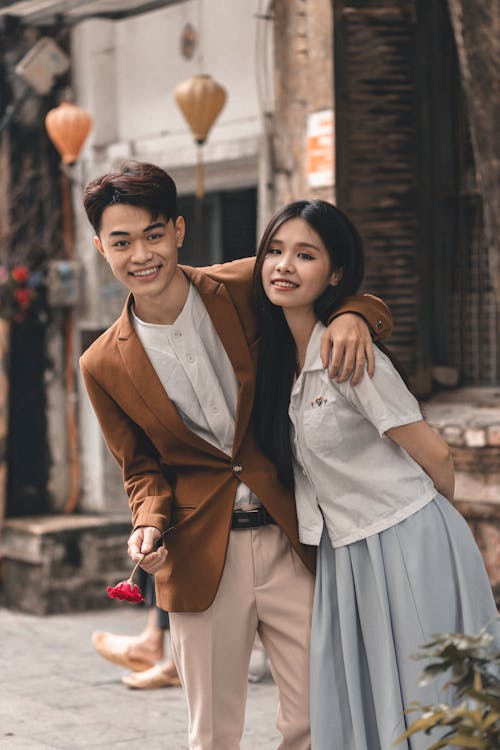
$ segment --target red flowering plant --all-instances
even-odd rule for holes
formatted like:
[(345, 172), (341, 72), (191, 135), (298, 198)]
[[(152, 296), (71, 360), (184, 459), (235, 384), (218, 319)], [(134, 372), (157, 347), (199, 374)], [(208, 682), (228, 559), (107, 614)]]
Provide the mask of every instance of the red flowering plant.
[(0, 317), (16, 323), (22, 322), (26, 317), (31, 306), (36, 296), (36, 289), (42, 282), (42, 276), (40, 272), (33, 272), (25, 265), (16, 265), (9, 269), (0, 264)]

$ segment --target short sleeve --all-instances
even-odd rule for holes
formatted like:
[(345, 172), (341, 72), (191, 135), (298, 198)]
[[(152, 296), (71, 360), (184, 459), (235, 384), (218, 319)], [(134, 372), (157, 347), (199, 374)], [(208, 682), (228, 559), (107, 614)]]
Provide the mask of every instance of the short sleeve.
[(349, 382), (337, 384), (343, 396), (370, 422), (375, 426), (381, 436), (389, 429), (419, 421), (423, 419), (418, 402), (408, 389), (389, 358), (375, 346), (375, 372), (373, 378), (369, 377), (366, 372), (358, 385), (352, 386)]

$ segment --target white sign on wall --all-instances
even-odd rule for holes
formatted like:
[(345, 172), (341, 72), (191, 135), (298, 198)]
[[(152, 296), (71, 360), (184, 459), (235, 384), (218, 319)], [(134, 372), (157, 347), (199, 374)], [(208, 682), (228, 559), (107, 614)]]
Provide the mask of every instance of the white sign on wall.
[(334, 185), (334, 130), (333, 109), (309, 113), (307, 123), (307, 166), (308, 182), (311, 187), (328, 187)]

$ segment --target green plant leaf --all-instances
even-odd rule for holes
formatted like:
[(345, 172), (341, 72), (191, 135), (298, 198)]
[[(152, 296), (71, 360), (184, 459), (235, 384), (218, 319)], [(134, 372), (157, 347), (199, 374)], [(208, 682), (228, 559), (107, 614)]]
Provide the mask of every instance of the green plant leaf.
[(463, 748), (485, 748), (484, 740), (479, 737), (473, 737), (461, 734), (447, 739), (448, 746)]
[(445, 715), (444, 713), (438, 712), (429, 715), (425, 715), (419, 719), (416, 720), (401, 736), (396, 739), (396, 744), (399, 744), (409, 737), (418, 732), (427, 730), (437, 725)]
[(489, 712), (483, 719), (481, 726), (481, 731), (484, 732), (488, 730), (498, 722), (499, 726), (498, 727), (498, 731), (500, 731), (500, 713), (496, 712)]

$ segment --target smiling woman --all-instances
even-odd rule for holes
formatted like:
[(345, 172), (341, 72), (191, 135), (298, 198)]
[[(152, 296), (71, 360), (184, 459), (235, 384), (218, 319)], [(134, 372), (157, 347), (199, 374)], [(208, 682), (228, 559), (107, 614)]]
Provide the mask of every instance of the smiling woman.
[[(332, 269), (332, 260), (319, 234), (303, 218), (293, 218), (282, 224), (273, 236), (264, 258), (262, 266), (262, 282), (265, 292), (271, 303), (281, 306), (289, 323), (299, 315), (299, 325), (304, 328), (307, 340), (316, 321), (314, 306), (316, 299), (330, 286), (336, 286), (342, 277), (341, 271)], [(299, 360), (303, 360), (304, 351), (299, 351)]]
[[(435, 632), (472, 632), (489, 627), (500, 644), (495, 605), (482, 558), (466, 523), (453, 506), (454, 476), (450, 448), (423, 419), (419, 406), (387, 356), (376, 347), (373, 378), (366, 373), (356, 385), (328, 378), (318, 353), (325, 320), (334, 314), (344, 294), (353, 294), (362, 277), (363, 251), (359, 235), (349, 219), (333, 205), (320, 200), (291, 202), (272, 219), (259, 246), (253, 283), (261, 304), (261, 336), (254, 415), (259, 442), (265, 454), (275, 463), (279, 476), (294, 486), (300, 542), (318, 547), (310, 648), (311, 749), (324, 750), (336, 745), (343, 750), (383, 750), (393, 746), (405, 729), (407, 708), (417, 696), (424, 706), (439, 700), (435, 686), (418, 686), (419, 671), (410, 655)], [(413, 736), (406, 741), (405, 750), (421, 750), (429, 745)]]

